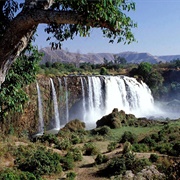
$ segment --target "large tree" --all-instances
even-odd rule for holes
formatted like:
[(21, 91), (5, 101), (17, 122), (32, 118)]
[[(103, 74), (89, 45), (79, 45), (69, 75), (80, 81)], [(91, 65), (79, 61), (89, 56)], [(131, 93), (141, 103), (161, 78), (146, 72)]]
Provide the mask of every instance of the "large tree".
[(51, 36), (56, 38), (59, 43), (52, 43), (52, 47), (58, 48), (57, 47), (61, 46), (61, 42), (78, 34), (82, 36), (88, 36), (91, 28), (100, 28), (105, 36), (109, 38), (111, 43), (116, 39), (118, 43), (123, 41), (129, 43), (135, 39), (130, 29), (136, 26), (136, 25), (127, 14), (128, 11), (135, 9), (135, 4), (129, 0), (23, 0), (0, 0), (0, 86), (4, 79), (12, 63), (29, 44), (39, 24), (43, 23), (47, 24), (47, 28), (44, 30)]

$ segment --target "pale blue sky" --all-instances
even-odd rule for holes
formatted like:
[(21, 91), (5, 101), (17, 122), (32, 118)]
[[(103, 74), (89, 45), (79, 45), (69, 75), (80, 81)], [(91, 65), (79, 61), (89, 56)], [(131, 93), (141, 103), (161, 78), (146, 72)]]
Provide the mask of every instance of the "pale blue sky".
[[(91, 37), (85, 37), (87, 38), (79, 37), (75, 37), (74, 40), (69, 40), (63, 43), (62, 49), (67, 49), (71, 52), (90, 53), (105, 52), (114, 53), (118, 53), (126, 51), (147, 52), (153, 55), (173, 55), (180, 54), (180, 0), (134, 0), (136, 3), (136, 11), (130, 13), (131, 18), (138, 24), (138, 28), (132, 30), (137, 41), (129, 45), (125, 45), (122, 43), (117, 44), (117, 43), (112, 44), (108, 43), (109, 39), (103, 38), (102, 33), (96, 29), (92, 29)], [(36, 42), (38, 44), (39, 48), (49, 46), (49, 42), (45, 42), (45, 35), (42, 30), (45, 25), (41, 25), (37, 32), (38, 36)]]

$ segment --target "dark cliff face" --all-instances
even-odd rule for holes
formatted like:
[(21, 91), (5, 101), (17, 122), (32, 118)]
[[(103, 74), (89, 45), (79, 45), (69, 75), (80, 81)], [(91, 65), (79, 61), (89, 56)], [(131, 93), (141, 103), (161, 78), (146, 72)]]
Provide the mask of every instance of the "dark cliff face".
[(180, 82), (180, 69), (179, 71), (175, 70), (167, 70), (169, 71), (164, 71), (163, 76), (165, 80), (165, 82), (169, 83), (174, 82)]

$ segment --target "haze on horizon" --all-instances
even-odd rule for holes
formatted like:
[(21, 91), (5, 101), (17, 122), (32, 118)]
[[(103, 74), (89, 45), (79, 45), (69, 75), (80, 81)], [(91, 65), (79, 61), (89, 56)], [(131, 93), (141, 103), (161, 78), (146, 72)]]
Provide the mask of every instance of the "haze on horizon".
[[(125, 45), (122, 43), (117, 44), (115, 41), (114, 44), (109, 43), (109, 39), (103, 38), (103, 34), (97, 29), (92, 29), (90, 37), (81, 37), (77, 36), (72, 40), (65, 41), (62, 45), (62, 49), (67, 49), (71, 52), (90, 53), (98, 53), (102, 52), (113, 53), (118, 53), (127, 51), (140, 52), (147, 52), (153, 55), (180, 55), (180, 35), (179, 31), (180, 27), (180, 0), (146, 0), (148, 1), (140, 0), (133, 0), (136, 4), (136, 11), (129, 13), (129, 15), (138, 25), (137, 29), (131, 29), (137, 41), (132, 43), (129, 45)], [(40, 48), (49, 46), (50, 41), (46, 41), (46, 35), (42, 29), (47, 25), (42, 25), (38, 27), (37, 35), (35, 44)]]

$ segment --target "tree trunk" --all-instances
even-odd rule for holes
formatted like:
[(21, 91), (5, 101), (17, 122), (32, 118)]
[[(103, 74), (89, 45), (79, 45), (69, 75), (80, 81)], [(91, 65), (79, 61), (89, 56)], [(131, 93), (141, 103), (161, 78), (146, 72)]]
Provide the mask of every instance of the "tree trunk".
[[(77, 24), (80, 22), (86, 22), (86, 17), (84, 17), (72, 11), (55, 11), (48, 9), (52, 4), (54, 0), (48, 0), (44, 1), (40, 0), (26, 0), (25, 5), (21, 12), (11, 21), (2, 38), (0, 38), (0, 86), (4, 81), (7, 73), (11, 65), (14, 61), (27, 46), (37, 28), (38, 24), (43, 23), (49, 24), (53, 23), (60, 24)], [(94, 19), (88, 19), (88, 26), (95, 27), (101, 27), (108, 28), (112, 31), (115, 31), (108, 22), (101, 22), (101, 20), (94, 21)]]

